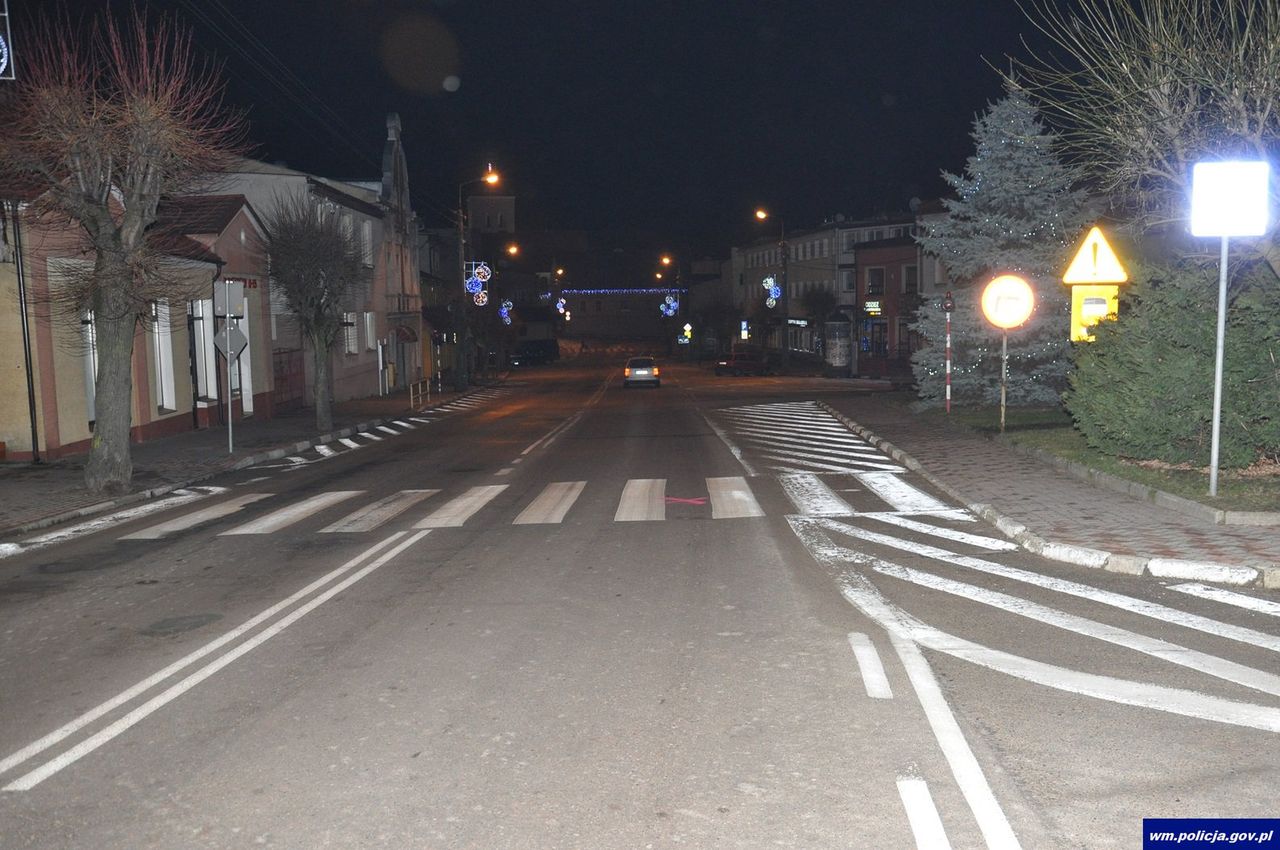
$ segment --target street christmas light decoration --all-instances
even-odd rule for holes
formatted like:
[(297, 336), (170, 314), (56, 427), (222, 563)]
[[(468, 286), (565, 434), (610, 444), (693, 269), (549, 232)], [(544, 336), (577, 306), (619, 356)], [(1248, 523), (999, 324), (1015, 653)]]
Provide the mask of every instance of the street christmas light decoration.
[(672, 317), (676, 315), (679, 309), (679, 301), (673, 296), (667, 295), (664, 300), (659, 306), (662, 314), (667, 317)]
[(561, 314), (565, 314), (567, 306), (565, 298), (559, 298), (556, 304), (557, 312)]
[(509, 300), (504, 300), (499, 307), (499, 314), (504, 324), (508, 325), (512, 324), (512, 321), (510, 313), (513, 307), (513, 303)]
[(688, 292), (687, 288), (667, 287), (651, 287), (647, 288), (633, 287), (621, 287), (617, 288), (574, 288), (561, 290), (566, 294), (595, 296), (600, 295), (674, 295), (678, 297)]
[(488, 293), (484, 291), (480, 291), (473, 295), (473, 300), (476, 306), (484, 306), (489, 302)]
[(473, 276), (467, 279), (465, 283), (466, 291), (470, 294), (474, 294), (478, 293), (483, 289), (484, 285), (482, 281), (478, 278)]

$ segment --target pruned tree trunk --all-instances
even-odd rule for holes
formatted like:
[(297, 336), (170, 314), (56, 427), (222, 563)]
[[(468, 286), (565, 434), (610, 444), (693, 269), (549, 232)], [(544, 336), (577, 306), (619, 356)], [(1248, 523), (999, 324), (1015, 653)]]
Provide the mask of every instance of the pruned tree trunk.
[(311, 342), (314, 370), (314, 383), (313, 394), (317, 429), (321, 433), (328, 433), (333, 428), (331, 365), (331, 351), (323, 340), (312, 337)]
[(132, 357), (136, 320), (127, 292), (128, 271), (120, 257), (100, 254), (95, 272), (101, 284), (94, 289), (92, 302), (97, 350), (97, 372), (95, 382), (95, 424), (89, 457), (85, 467), (85, 485), (91, 492), (118, 494), (128, 492), (132, 474), (130, 447), (130, 430), (132, 422)]

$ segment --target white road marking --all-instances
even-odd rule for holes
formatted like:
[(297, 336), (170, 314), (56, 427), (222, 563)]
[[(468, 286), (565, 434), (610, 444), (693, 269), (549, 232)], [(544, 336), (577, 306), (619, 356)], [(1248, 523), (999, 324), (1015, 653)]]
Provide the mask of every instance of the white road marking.
[(338, 453), (327, 445), (317, 445), (313, 448), (320, 454), (325, 457), (332, 457)]
[(873, 493), (897, 510), (920, 511), (946, 510), (955, 506), (943, 502), (904, 481), (900, 476), (881, 472), (861, 472), (854, 474), (856, 478)]
[(497, 476), (506, 476), (510, 474), (514, 471), (514, 467), (506, 467), (494, 473), (496, 477)]
[(228, 488), (218, 487), (204, 487), (197, 489), (182, 489), (173, 491), (170, 496), (149, 501), (136, 506), (23, 540), (17, 543), (0, 545), (0, 559), (41, 549), (100, 531), (107, 528), (155, 513), (208, 498), (209, 496), (226, 492)]
[(283, 631), (292, 624), (376, 570), (430, 532), (424, 531), (410, 537), (366, 566), (293, 611), (256, 635), (185, 678), (84, 741), (4, 787), (4, 791), (26, 791), (107, 743), (156, 711), (260, 645)]
[(897, 786), (918, 850), (950, 850), (951, 845), (947, 837), (935, 805), (923, 779), (900, 777), (897, 781)]
[(763, 442), (774, 445), (804, 449), (836, 449), (864, 455), (884, 457), (883, 453), (868, 444), (851, 436), (847, 439), (825, 436), (815, 437), (804, 434), (792, 435), (749, 429), (737, 428), (735, 432), (753, 442)]
[(822, 421), (798, 421), (784, 420), (773, 417), (731, 415), (730, 420), (736, 428), (764, 433), (770, 435), (789, 435), (803, 438), (812, 435), (818, 435), (824, 438), (841, 439), (866, 445), (866, 441), (835, 420), (829, 418)]
[(282, 508), (257, 519), (220, 533), (219, 536), (258, 535), (273, 533), (300, 521), (309, 516), (343, 501), (363, 493), (365, 491), (331, 491), (322, 493), (294, 504)]
[(429, 418), (415, 417), (408, 417), (411, 421), (424, 424), (429, 424), (435, 420)]
[(858, 664), (866, 692), (869, 697), (877, 699), (893, 699), (893, 693), (887, 678), (879, 655), (869, 637), (863, 633), (854, 632), (848, 634), (848, 639)]
[(539, 448), (548, 445), (564, 431), (572, 427), (583, 416), (583, 411), (578, 411), (569, 419), (553, 428), (546, 434), (531, 444), (521, 452), (521, 457), (525, 456)]
[(1270, 615), (1276, 617), (1280, 617), (1280, 603), (1262, 599), (1255, 597), (1197, 583), (1185, 583), (1170, 586), (1171, 589), (1187, 594)]
[(1011, 541), (983, 536), (912, 520), (895, 514), (885, 513), (869, 513), (862, 515), (887, 523), (918, 532), (994, 551), (1011, 551), (1019, 548), (1017, 544)]
[(712, 510), (712, 519), (754, 517), (764, 516), (764, 513), (743, 477), (715, 477), (706, 479)]
[(938, 742), (960, 789), (976, 819), (989, 850), (1016, 850), (1020, 845), (980, 766), (951, 711), (926, 660), (913, 642), (891, 631), (890, 636)]
[(548, 485), (544, 489), (513, 521), (513, 525), (548, 524), (562, 523), (564, 517), (576, 501), (585, 487), (586, 481), (554, 482)]
[(996, 591), (967, 584), (891, 563), (881, 563), (874, 566), (876, 572), (957, 596), (1065, 630), (1123, 647), (1180, 666), (1273, 695), (1280, 695), (1280, 676), (1255, 669), (1169, 642), (1091, 620)]
[(351, 449), (356, 449), (361, 448), (363, 444), (358, 443), (348, 438), (339, 438), (339, 442)]
[(451, 527), (460, 527), (472, 516), (508, 487), (508, 485), (486, 485), (473, 487), (463, 495), (456, 497), (416, 524), (413, 528), (420, 529)]
[(378, 430), (390, 435), (397, 436), (401, 434), (402, 432), (397, 431), (384, 425), (380, 424), (376, 426)]
[(1280, 710), (1267, 706), (1237, 702), (1182, 689), (1131, 681), (1069, 669), (989, 648), (929, 626), (889, 603), (863, 574), (846, 570), (849, 564), (897, 566), (878, 558), (833, 544), (820, 527), (826, 520), (794, 516), (787, 518), (794, 531), (816, 559), (836, 571), (842, 594), (850, 603), (891, 632), (895, 639), (916, 644), (998, 672), (1054, 689), (1118, 703), (1216, 722), (1280, 733)]
[(801, 514), (813, 516), (845, 516), (852, 515), (856, 512), (848, 503), (838, 496), (814, 473), (780, 475), (778, 479), (787, 497)]
[(393, 424), (401, 427), (407, 429), (413, 429), (416, 427), (408, 422), (401, 420), (393, 420)]
[(414, 505), (439, 492), (435, 489), (413, 489), (399, 491), (372, 503), (321, 529), (320, 533), (351, 533), (372, 531)]
[(163, 668), (156, 673), (86, 712), (55, 730), (0, 761), (0, 774), (4, 774), (138, 696), (204, 657), (226, 645), (347, 572), (403, 536), (403, 532), (397, 532), (361, 553), (337, 568), (225, 634)]
[(722, 441), (743, 467), (748, 475), (753, 477), (758, 474), (754, 467), (745, 459), (742, 450), (729, 437), (723, 428), (704, 412), (703, 414), (704, 420), (713, 431)]
[(249, 493), (239, 495), (215, 505), (146, 528), (133, 533), (121, 536), (120, 540), (145, 539), (158, 539), (179, 531), (185, 530), (239, 511), (245, 506), (269, 497), (274, 494), (260, 493)]
[(631, 521), (656, 521), (665, 520), (665, 493), (666, 479), (631, 479), (626, 483), (614, 518), (614, 522)]
[(1007, 566), (975, 557), (961, 555), (925, 544), (908, 541), (857, 529), (831, 520), (796, 518), (828, 530), (856, 537), (970, 569), (1019, 581), (1136, 613), (1156, 620), (1270, 650), (1280, 652), (1280, 636), (1214, 620), (1170, 607), (1081, 584)]
[(759, 449), (772, 455), (828, 463), (840, 463), (854, 465), (859, 465), (863, 468), (872, 467), (879, 461), (889, 465), (889, 458), (880, 454), (874, 454), (869, 456), (852, 453), (846, 453), (833, 450), (824, 450), (819, 446), (811, 446), (807, 449), (796, 449), (791, 447), (771, 444), (762, 444)]
[(294, 466), (304, 465), (309, 462), (304, 458), (299, 456), (289, 456), (284, 458), (287, 461)]
[(381, 441), (386, 439), (367, 431), (357, 432), (357, 435), (374, 441)]
[[(798, 458), (783, 453), (767, 452), (760, 452), (765, 457), (774, 461), (795, 464), (786, 471), (793, 470), (797, 467), (808, 467), (807, 471), (818, 471), (847, 474), (871, 469), (892, 472), (906, 472), (903, 467), (885, 464), (850, 460), (847, 464), (837, 465)], [(780, 467), (775, 469), (783, 471)]]

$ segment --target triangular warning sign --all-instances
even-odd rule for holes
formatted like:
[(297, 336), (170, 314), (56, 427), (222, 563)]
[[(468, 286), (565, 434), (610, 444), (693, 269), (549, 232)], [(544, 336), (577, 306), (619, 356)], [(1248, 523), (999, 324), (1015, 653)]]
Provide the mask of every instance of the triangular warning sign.
[(1127, 282), (1128, 278), (1127, 273), (1114, 251), (1098, 226), (1091, 229), (1063, 277), (1063, 282), (1069, 285), (1080, 284), (1117, 284)]

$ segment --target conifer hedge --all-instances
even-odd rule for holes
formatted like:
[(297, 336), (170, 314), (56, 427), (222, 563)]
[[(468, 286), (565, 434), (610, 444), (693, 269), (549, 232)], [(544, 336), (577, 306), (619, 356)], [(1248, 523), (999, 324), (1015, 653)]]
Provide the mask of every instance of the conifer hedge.
[[(1216, 264), (1184, 263), (1134, 268), (1131, 282), (1123, 287), (1120, 319), (1096, 326), (1095, 342), (1074, 344), (1074, 365), (1064, 403), (1089, 444), (1102, 451), (1122, 457), (1207, 466), (1210, 454), (1217, 312), (1218, 271)], [(1219, 463), (1226, 469), (1246, 468), (1261, 459), (1280, 459), (1280, 282), (1265, 264), (1253, 261), (1231, 267), (1226, 331)]]

